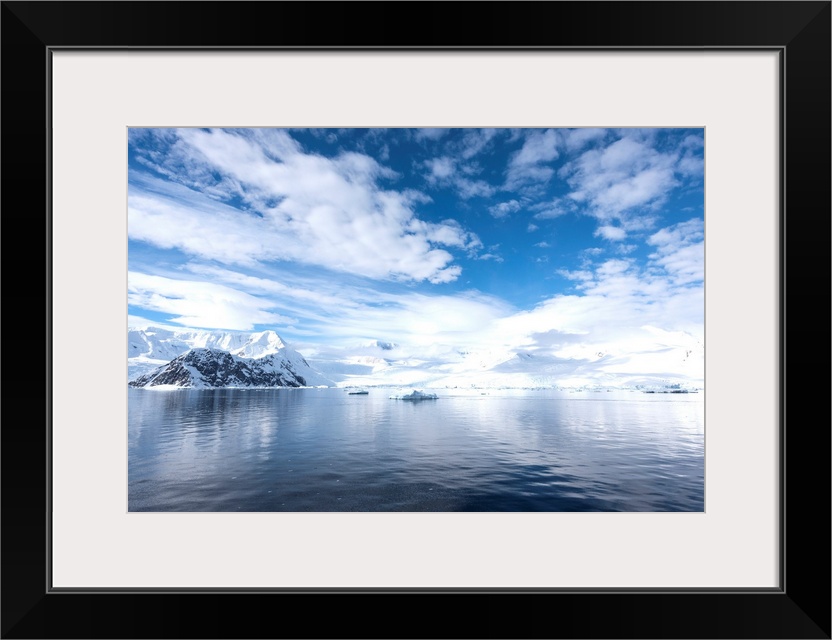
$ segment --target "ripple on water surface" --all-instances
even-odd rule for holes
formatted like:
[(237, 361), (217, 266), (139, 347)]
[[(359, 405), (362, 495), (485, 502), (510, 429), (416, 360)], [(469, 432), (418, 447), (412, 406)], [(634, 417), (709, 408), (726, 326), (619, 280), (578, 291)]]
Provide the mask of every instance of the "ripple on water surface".
[(449, 393), (431, 402), (392, 401), (383, 389), (364, 395), (348, 395), (341, 389), (185, 390), (164, 393), (130, 388), (128, 398), (129, 511), (439, 511), (702, 511), (704, 507), (704, 404), (702, 395), (646, 395), (621, 392), (594, 395), (551, 391), (490, 391), (488, 395)]

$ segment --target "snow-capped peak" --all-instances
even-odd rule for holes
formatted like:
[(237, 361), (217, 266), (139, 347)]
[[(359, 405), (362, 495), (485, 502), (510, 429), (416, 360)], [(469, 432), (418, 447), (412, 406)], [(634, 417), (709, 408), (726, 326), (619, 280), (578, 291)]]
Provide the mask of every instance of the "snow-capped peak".
[(145, 329), (128, 329), (128, 359), (140, 356), (168, 361), (190, 349), (200, 348), (217, 349), (245, 358), (257, 358), (276, 353), (286, 348), (286, 344), (274, 330), (268, 330), (254, 333), (246, 332), (198, 330), (172, 330), (149, 327)]
[(277, 333), (271, 330), (251, 334), (245, 344), (239, 348), (230, 350), (230, 353), (245, 358), (259, 358), (268, 355), (277, 353), (286, 347), (286, 345)]
[(303, 370), (305, 377), (315, 381), (311, 384), (326, 384), (330, 382), (316, 372), (311, 372), (308, 364), (302, 355), (288, 347), (279, 335), (273, 329), (257, 332), (218, 331), (186, 329), (176, 330), (154, 327), (128, 328), (128, 380), (133, 380), (156, 369), (193, 350), (199, 349), (218, 350), (242, 359), (259, 360), (273, 355), (299, 371)]

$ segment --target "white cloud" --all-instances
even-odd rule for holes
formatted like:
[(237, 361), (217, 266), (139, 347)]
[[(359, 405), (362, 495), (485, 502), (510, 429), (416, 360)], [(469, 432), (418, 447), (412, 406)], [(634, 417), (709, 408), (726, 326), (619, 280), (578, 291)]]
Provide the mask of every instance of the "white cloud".
[(174, 315), (170, 322), (189, 327), (202, 328), (221, 328), (237, 330), (250, 330), (259, 324), (282, 325), (291, 324), (297, 320), (269, 311), (277, 305), (272, 301), (245, 293), (224, 285), (201, 281), (173, 279), (131, 271), (128, 275), (128, 303), (143, 309)]
[(459, 176), (452, 182), (460, 196), (464, 199), (469, 199), (473, 197), (490, 197), (496, 192), (496, 188), (483, 180), (472, 180)]
[(428, 140), (435, 141), (440, 139), (446, 135), (450, 130), (446, 128), (422, 128), (415, 131), (415, 138), (420, 141), (423, 140)]
[[(656, 250), (644, 267), (631, 259), (609, 259), (579, 270), (558, 270), (558, 274), (574, 282), (579, 294), (555, 296), (530, 311), (518, 314), (501, 321), (517, 343), (536, 344), (535, 334), (549, 335), (554, 331), (559, 337), (571, 333), (574, 337), (552, 345), (552, 354), (562, 357), (576, 357), (598, 351), (618, 353), (643, 353), (663, 348), (661, 338), (671, 336), (674, 344), (701, 342), (704, 338), (704, 292), (701, 268), (704, 262), (702, 221), (697, 218), (657, 231), (648, 241)], [(601, 252), (584, 251), (588, 255), (596, 255)]]
[(625, 239), (627, 235), (626, 231), (622, 228), (613, 226), (605, 225), (600, 227), (594, 232), (595, 237), (600, 236), (611, 241), (620, 241)]
[(489, 213), (496, 218), (503, 218), (518, 211), (521, 207), (520, 201), (513, 199), (505, 202), (498, 203), (488, 208)]
[(641, 269), (632, 260), (614, 259), (605, 261), (590, 269), (556, 271), (559, 275), (574, 282), (579, 293), (572, 295), (558, 295), (548, 299), (533, 309), (502, 318), (495, 323), (508, 344), (519, 345), (558, 357), (595, 358), (598, 352), (626, 355), (660, 349), (671, 335), (677, 343), (702, 341), (704, 337), (704, 290), (702, 286), (681, 286), (672, 273), (654, 273)]
[(544, 241), (543, 241), (536, 243), (534, 246), (541, 248), (548, 248), (551, 246), (548, 242)]
[(429, 170), (425, 177), (430, 186), (449, 187), (455, 189), (460, 197), (464, 199), (469, 199), (473, 197), (489, 197), (496, 192), (496, 188), (482, 180), (466, 177), (477, 172), (478, 168), (473, 165), (459, 165), (455, 159), (448, 156), (444, 156), (426, 160), (423, 165)]
[(534, 131), (527, 134), (524, 144), (520, 151), (512, 158), (512, 164), (516, 166), (523, 166), (552, 161), (558, 157), (557, 146), (559, 142), (559, 137), (557, 131), (553, 129)]
[(704, 239), (704, 221), (699, 218), (694, 218), (687, 221), (662, 229), (650, 236), (647, 240), (648, 244), (656, 246), (659, 253), (664, 254), (674, 251), (680, 246), (685, 246), (697, 241)]
[(576, 208), (573, 202), (557, 197), (549, 201), (535, 204), (530, 207), (530, 210), (535, 211), (534, 218), (539, 220), (544, 219), (553, 219), (565, 215)]
[(560, 139), (557, 131), (550, 129), (545, 130), (533, 130), (527, 133), (523, 146), (512, 158), (507, 168), (505, 188), (511, 190), (517, 189), (526, 185), (533, 185), (546, 182), (554, 175), (554, 170), (548, 163), (558, 158), (559, 154), (557, 148)]
[(687, 151), (684, 156), (679, 161), (677, 166), (680, 173), (686, 176), (693, 176), (700, 177), (704, 175), (704, 159), (695, 155)]
[(680, 285), (694, 284), (704, 281), (704, 223), (699, 217), (662, 229), (648, 238), (647, 243), (656, 247), (656, 252), (649, 256), (655, 266), (660, 267), (671, 276), (675, 284)]
[(664, 268), (667, 272), (673, 276), (675, 284), (701, 283), (704, 279), (704, 243), (702, 242), (679, 248), (674, 252), (660, 258), (656, 262)]
[(487, 332), (494, 320), (507, 311), (506, 306), (484, 298), (456, 296), (427, 296), (413, 295), (399, 301), (398, 308), (371, 311), (366, 323), (363, 318), (347, 318), (348, 323), (358, 323), (366, 331), (368, 326), (377, 333), (384, 331), (383, 335), (393, 335), (395, 340), (412, 346), (416, 349), (435, 349), (441, 351), (461, 347), (478, 345), (483, 332)]
[(460, 152), (461, 157), (467, 160), (472, 158), (487, 148), (489, 144), (500, 131), (497, 129), (476, 129), (467, 132), (462, 139), (462, 146)]
[(610, 259), (601, 264), (596, 270), (596, 273), (600, 279), (611, 276), (615, 276), (623, 273), (630, 269), (631, 265), (630, 261), (619, 259)]
[(682, 146), (686, 148), (699, 149), (704, 148), (704, 130), (701, 134), (697, 135), (690, 135), (686, 136), (682, 142)]
[[(138, 308), (175, 315), (168, 323), (195, 328), (219, 328), (250, 331), (255, 324), (305, 337), (307, 347), (315, 349), (352, 345), (357, 338), (373, 339), (383, 337), (418, 350), (436, 345), (439, 350), (453, 349), (455, 345), (476, 345), (479, 333), (495, 319), (510, 314), (514, 310), (502, 300), (476, 292), (465, 292), (454, 295), (431, 295), (409, 292), (384, 292), (369, 287), (332, 280), (324, 274), (301, 277), (291, 271), (270, 272), (270, 277), (264, 278), (222, 268), (190, 263), (186, 273), (169, 272), (162, 275), (130, 271), (128, 286), (128, 303)], [(159, 321), (143, 322), (142, 316), (133, 316), (135, 325), (161, 325)]]
[(643, 210), (650, 210), (664, 204), (671, 190), (680, 184), (676, 176), (678, 155), (674, 152), (663, 153), (652, 147), (648, 140), (641, 139), (637, 132), (632, 132), (603, 148), (587, 150), (575, 160), (564, 165), (559, 173), (573, 189), (567, 196), (587, 207), (586, 212), (597, 217), (602, 221), (621, 220), (642, 215)]
[(432, 242), (451, 247), (457, 247), (468, 251), (472, 251), (482, 247), (482, 243), (476, 234), (467, 231), (456, 221), (452, 219), (444, 220), (440, 223), (431, 223), (416, 219), (412, 219), (407, 227), (408, 231), (422, 235)]
[[(404, 350), (412, 349), (414, 355), (424, 355), (429, 351), (440, 353), (466, 346), (477, 346), (494, 321), (511, 313), (512, 309), (503, 301), (480, 294), (470, 292), (452, 296), (434, 296), (412, 293), (377, 297), (371, 294), (371, 301), (341, 310), (333, 309), (329, 316), (316, 324), (317, 338), (309, 344), (314, 349), (350, 346), (357, 339), (375, 339), (381, 337), (401, 345)], [(361, 296), (360, 290), (353, 290), (353, 296)]]
[(157, 327), (172, 330), (181, 330), (183, 327), (179, 325), (171, 325), (153, 320), (140, 316), (129, 314), (127, 326), (130, 328), (141, 329), (146, 329), (150, 327)]
[(240, 195), (250, 212), (216, 202), (197, 191), (131, 175), (129, 206), (129, 237), (227, 264), (246, 264), (274, 260), (290, 260), (369, 277), (449, 282), (457, 278), (462, 269), (452, 264), (453, 256), (441, 247), (467, 247), (472, 242), (458, 223), (427, 224), (416, 217), (415, 206), (427, 197), (415, 191), (396, 191), (383, 188), (378, 182), (396, 174), (362, 153), (344, 153), (332, 159), (305, 153), (284, 130), (269, 129), (238, 133), (222, 130), (207, 131), (188, 129), (177, 130), (177, 154), (188, 159), (188, 167), (202, 167), (197, 173), (240, 185)]
[(556, 272), (563, 277), (569, 280), (585, 282), (590, 281), (595, 277), (592, 271), (584, 270), (579, 270), (571, 271), (561, 269)]
[(290, 271), (278, 270), (269, 270), (269, 277), (261, 277), (213, 266), (192, 263), (185, 266), (187, 272), (208, 281), (218, 283), (247, 292), (256, 296), (270, 296), (283, 309), (292, 309), (292, 313), (314, 314), (320, 309), (332, 309), (355, 308), (360, 306), (360, 299), (368, 300), (370, 294), (366, 292), (360, 296), (349, 294), (354, 288), (345, 286), (343, 282), (333, 283), (327, 278), (302, 277)]
[(427, 177), (430, 182), (435, 182), (448, 179), (455, 174), (455, 162), (451, 157), (443, 156), (425, 161), (425, 165), (429, 171)]
[(607, 132), (605, 129), (593, 128), (566, 129), (562, 134), (565, 148), (569, 151), (576, 151), (580, 149), (590, 142), (604, 138)]

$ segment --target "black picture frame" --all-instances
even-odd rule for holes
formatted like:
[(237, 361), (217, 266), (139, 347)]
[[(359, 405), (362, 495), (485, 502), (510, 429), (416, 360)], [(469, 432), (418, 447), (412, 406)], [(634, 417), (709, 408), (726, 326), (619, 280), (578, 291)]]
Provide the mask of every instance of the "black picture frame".
[[(547, 638), (830, 638), (830, 425), (829, 380), (830, 325), (830, 2), (398, 2), (394, 3), (320, 2), (2, 2), (0, 42), (2, 49), (2, 297), (3, 301), (1, 475), (0, 612), (2, 638), (467, 637)], [(129, 48), (467, 48), (694, 49), (699, 50), (766, 49), (779, 51), (781, 66), (781, 298), (780, 463), (781, 547), (779, 588), (759, 590), (388, 590), (230, 591), (54, 591), (49, 578), (50, 477), (49, 436), (52, 385), (73, 383), (51, 379), (49, 74), (51, 51), (63, 48), (120, 49)]]

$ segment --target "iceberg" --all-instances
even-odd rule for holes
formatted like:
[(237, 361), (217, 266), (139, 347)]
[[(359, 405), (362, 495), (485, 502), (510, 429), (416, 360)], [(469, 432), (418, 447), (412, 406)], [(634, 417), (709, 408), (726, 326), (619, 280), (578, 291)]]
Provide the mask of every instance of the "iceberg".
[(391, 395), (389, 399), (407, 400), (416, 401), (420, 400), (424, 400), (437, 399), (436, 394), (432, 393), (425, 393), (421, 391), (417, 390), (413, 390), (412, 392), (407, 394), (403, 394)]

